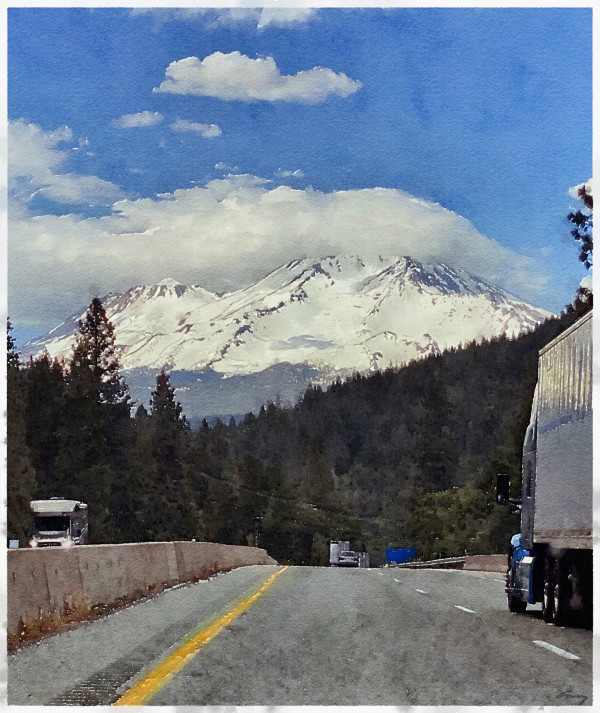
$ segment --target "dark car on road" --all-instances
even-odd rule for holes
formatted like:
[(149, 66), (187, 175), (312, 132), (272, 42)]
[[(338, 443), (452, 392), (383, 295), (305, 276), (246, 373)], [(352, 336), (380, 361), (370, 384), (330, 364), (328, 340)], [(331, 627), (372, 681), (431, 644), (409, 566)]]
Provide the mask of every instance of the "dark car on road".
[(344, 566), (359, 567), (359, 557), (357, 552), (351, 551), (341, 551), (339, 558), (338, 566)]

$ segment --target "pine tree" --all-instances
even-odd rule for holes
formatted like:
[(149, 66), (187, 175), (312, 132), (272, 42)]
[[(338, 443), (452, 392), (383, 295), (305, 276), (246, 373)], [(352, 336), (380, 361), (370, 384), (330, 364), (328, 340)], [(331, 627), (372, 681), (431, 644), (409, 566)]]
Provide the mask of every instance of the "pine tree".
[(62, 491), (60, 495), (84, 500), (89, 506), (91, 535), (94, 542), (113, 542), (122, 538), (116, 528), (112, 512), (115, 502), (115, 485), (127, 474), (119, 471), (126, 459), (123, 449), (128, 447), (121, 438), (121, 431), (129, 420), (130, 398), (119, 372), (119, 363), (116, 356), (114, 330), (99, 299), (95, 297), (80, 323), (66, 380), (65, 405), (60, 433), (60, 454), (56, 460), (57, 483)]
[(591, 193), (588, 193), (588, 189), (585, 185), (578, 190), (578, 196), (584, 204), (584, 210), (577, 210), (575, 213), (571, 212), (567, 217), (570, 222), (576, 226), (571, 230), (571, 234), (580, 245), (580, 254), (579, 258), (589, 270), (592, 264), (593, 256), (593, 198)]
[(32, 518), (29, 503), (35, 496), (37, 486), (35, 475), (26, 441), (25, 428), (25, 391), (24, 374), (19, 365), (19, 357), (10, 333), (11, 328), (10, 321), (7, 321), (7, 460), (7, 539), (18, 539), (21, 546), (26, 546), (31, 532)]
[(77, 336), (71, 361), (71, 373), (86, 375), (91, 388), (97, 391), (100, 402), (115, 404), (128, 399), (127, 389), (119, 373), (120, 366), (115, 349), (114, 327), (108, 318), (100, 300), (96, 297), (92, 301), (83, 320), (79, 320), (79, 332)]
[(16, 349), (16, 344), (14, 339), (11, 333), (13, 329), (9, 318), (7, 316), (7, 365), (10, 367), (18, 367), (20, 362), (20, 358), (18, 353)]
[(128, 453), (132, 466), (126, 480), (119, 485), (116, 489), (121, 499), (120, 505), (115, 510), (114, 516), (120, 523), (120, 530), (125, 540), (133, 542), (150, 541), (165, 539), (160, 527), (161, 500), (158, 494), (161, 490), (159, 481), (157, 465), (152, 454), (154, 432), (149, 414), (144, 406), (140, 404), (130, 425), (133, 431)]
[(38, 497), (49, 498), (57, 494), (55, 472), (55, 465), (60, 446), (57, 434), (61, 431), (65, 393), (65, 381), (63, 369), (56, 359), (51, 362), (49, 354), (45, 352), (38, 357), (30, 360), (26, 373), (26, 401), (27, 405), (26, 426), (27, 441), (39, 486)]
[(158, 426), (174, 432), (182, 432), (188, 430), (188, 425), (185, 417), (182, 412), (182, 407), (180, 403), (175, 401), (175, 389), (171, 386), (169, 373), (168, 375), (163, 368), (157, 378), (156, 389), (152, 392), (151, 399), (151, 406), (152, 416)]
[(157, 377), (157, 385), (151, 396), (152, 454), (156, 467), (157, 482), (155, 493), (157, 507), (160, 503), (160, 514), (155, 525), (162, 538), (169, 539), (189, 539), (196, 536), (200, 525), (198, 511), (192, 487), (192, 471), (189, 455), (189, 426), (182, 412), (181, 404), (175, 400), (175, 391), (170, 382), (170, 377), (163, 369)]

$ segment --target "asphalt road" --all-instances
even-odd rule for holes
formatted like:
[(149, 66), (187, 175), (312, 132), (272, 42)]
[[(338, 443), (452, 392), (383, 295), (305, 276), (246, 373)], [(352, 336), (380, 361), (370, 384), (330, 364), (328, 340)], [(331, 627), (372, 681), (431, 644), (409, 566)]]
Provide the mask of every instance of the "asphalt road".
[[(204, 582), (177, 588), (8, 656), (8, 703), (24, 705), (102, 705), (116, 702), (158, 665), (179, 660), (173, 677), (153, 677), (147, 705), (592, 705), (592, 631), (544, 624), (538, 606), (521, 616), (507, 612), (501, 574), (446, 570), (291, 568), (284, 570), (253, 603), (247, 600), (278, 568), (253, 566), (239, 569)], [(186, 637), (192, 638), (236, 608), (238, 614), (215, 637), (186, 659), (177, 653)]]

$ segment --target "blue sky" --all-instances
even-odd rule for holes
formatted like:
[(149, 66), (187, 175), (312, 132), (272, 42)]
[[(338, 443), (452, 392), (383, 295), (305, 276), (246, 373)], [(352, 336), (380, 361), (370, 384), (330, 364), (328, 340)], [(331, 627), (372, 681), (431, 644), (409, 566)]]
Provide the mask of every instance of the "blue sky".
[(18, 341), (41, 334), (98, 295), (170, 277), (218, 291), (237, 289), (290, 259), (341, 252), (403, 255), (455, 263), (540, 306), (557, 312), (569, 301), (584, 274), (564, 216), (576, 205), (568, 190), (592, 176), (592, 9), (525, 8), (469, 9), (319, 9), (312, 11), (209, 10), (201, 12), (169, 10), (10, 8), (8, 18), (9, 217), (8, 306)]

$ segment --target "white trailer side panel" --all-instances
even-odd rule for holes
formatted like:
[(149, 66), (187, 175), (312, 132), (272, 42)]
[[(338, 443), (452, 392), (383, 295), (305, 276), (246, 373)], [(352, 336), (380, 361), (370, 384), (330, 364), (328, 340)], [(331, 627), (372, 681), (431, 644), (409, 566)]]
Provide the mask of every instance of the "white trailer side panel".
[(593, 495), (592, 462), (592, 313), (584, 317), (540, 352), (538, 382), (537, 454), (535, 494), (534, 542), (546, 543), (555, 548), (592, 548)]
[(340, 552), (345, 551), (350, 549), (350, 545), (349, 541), (330, 541), (330, 565), (337, 565), (339, 561)]

